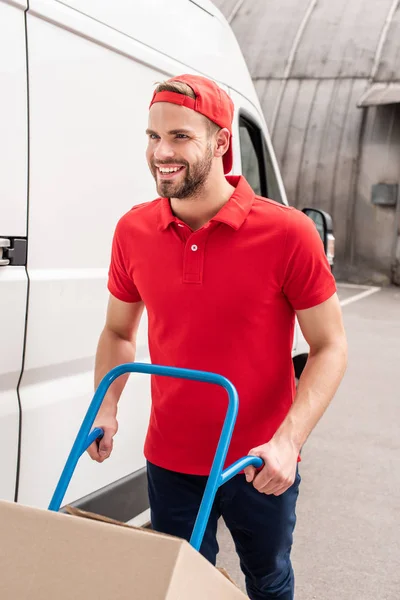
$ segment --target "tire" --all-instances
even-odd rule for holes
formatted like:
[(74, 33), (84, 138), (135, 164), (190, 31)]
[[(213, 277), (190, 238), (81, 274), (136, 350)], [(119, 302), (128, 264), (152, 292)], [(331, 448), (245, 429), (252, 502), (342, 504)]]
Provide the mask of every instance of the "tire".
[(302, 355), (298, 355), (293, 358), (293, 362), (296, 380), (298, 381), (299, 380), (307, 362), (308, 358), (308, 354), (300, 354)]

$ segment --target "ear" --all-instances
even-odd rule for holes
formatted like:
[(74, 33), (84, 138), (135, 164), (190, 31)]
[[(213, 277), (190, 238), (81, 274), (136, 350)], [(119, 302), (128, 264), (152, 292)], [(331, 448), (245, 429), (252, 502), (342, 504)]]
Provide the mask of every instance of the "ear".
[(219, 130), (216, 136), (216, 144), (214, 152), (214, 157), (222, 157), (227, 151), (229, 147), (230, 141), (230, 133), (228, 129), (224, 128)]

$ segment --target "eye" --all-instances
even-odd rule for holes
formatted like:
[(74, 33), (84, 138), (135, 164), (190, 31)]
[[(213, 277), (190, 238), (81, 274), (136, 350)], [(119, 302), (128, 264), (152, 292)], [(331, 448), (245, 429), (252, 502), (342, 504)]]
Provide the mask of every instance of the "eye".
[(150, 139), (154, 140), (159, 138), (159, 136), (153, 133), (149, 134), (149, 139)]
[(176, 137), (179, 139), (188, 139), (188, 136), (184, 134), (176, 134)]

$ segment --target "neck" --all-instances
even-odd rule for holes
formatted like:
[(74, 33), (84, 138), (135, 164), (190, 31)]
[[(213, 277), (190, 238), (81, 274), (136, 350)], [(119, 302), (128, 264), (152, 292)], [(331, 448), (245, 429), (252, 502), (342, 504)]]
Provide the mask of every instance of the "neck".
[(235, 188), (228, 183), (224, 176), (215, 179), (209, 178), (201, 190), (195, 196), (182, 199), (172, 198), (170, 200), (171, 208), (174, 215), (194, 230), (200, 229), (216, 215), (226, 203), (235, 191)]

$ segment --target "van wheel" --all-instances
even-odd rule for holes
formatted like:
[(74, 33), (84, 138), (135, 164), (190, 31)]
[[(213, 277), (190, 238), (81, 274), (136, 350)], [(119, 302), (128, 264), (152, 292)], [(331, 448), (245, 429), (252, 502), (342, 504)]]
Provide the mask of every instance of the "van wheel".
[(293, 358), (294, 372), (295, 370), (296, 388), (297, 386), (298, 380), (299, 380), (307, 362), (308, 358), (308, 354), (302, 354), (294, 357)]
[[(297, 388), (298, 382), (306, 364), (308, 359), (308, 354), (301, 354), (303, 355), (298, 355), (293, 358), (293, 360), (295, 375), (296, 388)], [(302, 449), (301, 448), (299, 453), (301, 456), (302, 450)]]

